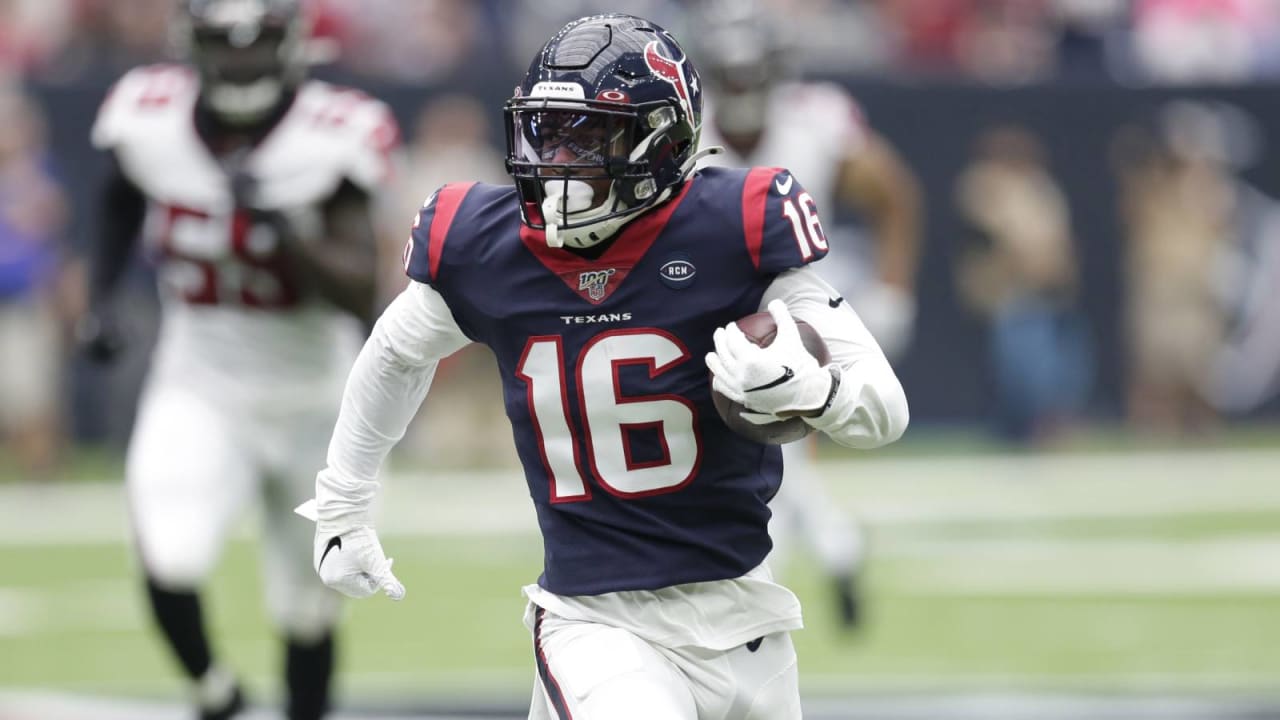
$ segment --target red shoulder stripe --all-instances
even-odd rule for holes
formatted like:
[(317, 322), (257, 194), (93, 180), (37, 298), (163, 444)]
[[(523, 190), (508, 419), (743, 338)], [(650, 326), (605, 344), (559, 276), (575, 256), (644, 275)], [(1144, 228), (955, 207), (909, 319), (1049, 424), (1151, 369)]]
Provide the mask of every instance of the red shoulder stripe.
[(756, 269), (760, 268), (766, 210), (766, 200), (770, 183), (777, 172), (776, 168), (755, 167), (749, 170), (743, 186), (742, 205), (744, 232), (747, 250)]
[(477, 183), (469, 182), (445, 185), (439, 192), (435, 202), (436, 206), (429, 233), (428, 246), (429, 275), (432, 280), (436, 279), (446, 238), (459, 208), (467, 193)]

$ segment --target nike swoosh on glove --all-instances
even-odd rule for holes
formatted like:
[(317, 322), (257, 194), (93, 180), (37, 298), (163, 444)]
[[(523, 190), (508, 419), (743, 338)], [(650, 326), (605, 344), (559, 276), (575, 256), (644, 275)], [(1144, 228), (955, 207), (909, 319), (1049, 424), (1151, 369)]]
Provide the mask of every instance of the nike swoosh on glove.
[(705, 361), (712, 373), (714, 390), (760, 414), (773, 417), (753, 418), (744, 413), (744, 418), (759, 423), (821, 410), (827, 400), (833, 383), (833, 376), (804, 347), (794, 320), (783, 300), (772, 300), (767, 307), (777, 326), (776, 338), (766, 347), (758, 347), (733, 323), (716, 330), (713, 336), (715, 351), (706, 355)]
[[(402, 600), (406, 589), (391, 571), (393, 560), (386, 557), (376, 533), (370, 526), (362, 525), (345, 529), (330, 527), (318, 522), (314, 542), (313, 562), (317, 573), (325, 585), (353, 598), (366, 598), (382, 590), (391, 600)], [(314, 510), (305, 504), (295, 511), (306, 517), (309, 509), (314, 520)]]

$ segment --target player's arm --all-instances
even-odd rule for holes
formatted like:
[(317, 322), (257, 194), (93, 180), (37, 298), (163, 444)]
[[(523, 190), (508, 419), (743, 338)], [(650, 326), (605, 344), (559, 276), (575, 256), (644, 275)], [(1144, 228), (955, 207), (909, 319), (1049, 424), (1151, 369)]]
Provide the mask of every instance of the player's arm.
[(353, 183), (345, 181), (323, 207), (323, 230), (320, 237), (311, 243), (300, 236), (297, 229), (300, 223), (290, 222), (286, 214), (269, 212), (263, 214), (263, 219), (275, 226), (285, 252), (300, 270), (299, 279), (305, 289), (315, 293), (364, 321), (371, 321), (374, 315), (377, 267), (375, 223), (373, 219), (372, 200), (367, 192)]
[(806, 421), (841, 445), (863, 449), (878, 447), (897, 440), (904, 433), (909, 421), (908, 403), (902, 386), (880, 347), (847, 302), (811, 268), (801, 267), (781, 273), (769, 286), (762, 300), (762, 306), (780, 300), (794, 319), (802, 320), (812, 326), (825, 341), (832, 360), (826, 369), (833, 376), (825, 402), (802, 414)]
[(859, 146), (846, 153), (841, 162), (838, 189), (841, 200), (861, 214), (869, 224), (878, 245), (878, 277), (882, 282), (908, 293), (913, 292), (920, 242), (921, 193), (918, 180), (893, 146), (882, 136), (866, 129), (864, 139)]
[(374, 532), (370, 508), (378, 487), (378, 472), (390, 450), (401, 438), (428, 391), (439, 361), (471, 342), (459, 328), (442, 297), (428, 285), (414, 281), (382, 312), (348, 376), (340, 412), (327, 453), (327, 465), (317, 476), (313, 517), (317, 523), (314, 562), (324, 583), (354, 597), (366, 597), (381, 589), (398, 600), (404, 588), (396, 581)]
[(100, 194), (96, 237), (90, 253), (89, 290), (89, 307), (77, 326), (77, 338), (91, 358), (102, 363), (112, 360), (122, 348), (123, 342), (113, 306), (118, 287), (131, 262), (136, 242), (144, 221), (146, 209), (146, 196), (124, 173), (113, 153), (107, 175)]
[(916, 313), (914, 286), (919, 253), (921, 202), (918, 182), (892, 145), (881, 136), (863, 128), (858, 145), (845, 155), (837, 182), (838, 195), (844, 204), (855, 209), (868, 224), (876, 245), (876, 281), (857, 291), (855, 299), (858, 310), (889, 357), (898, 357), (908, 345)]
[[(757, 168), (750, 171), (744, 184), (743, 215), (760, 219), (758, 225), (747, 224), (745, 234), (756, 268), (770, 279), (759, 305), (771, 313), (778, 328), (774, 339), (766, 348), (753, 344), (733, 322), (714, 331), (715, 352), (706, 355), (715, 390), (755, 411), (742, 417), (750, 421), (764, 423), (798, 415), (843, 445), (859, 448), (877, 447), (899, 438), (909, 421), (904, 392), (879, 346), (847, 303), (807, 265), (826, 257), (828, 246), (811, 197), (786, 169)], [(824, 367), (805, 350), (794, 320), (809, 321), (829, 345), (833, 361)]]

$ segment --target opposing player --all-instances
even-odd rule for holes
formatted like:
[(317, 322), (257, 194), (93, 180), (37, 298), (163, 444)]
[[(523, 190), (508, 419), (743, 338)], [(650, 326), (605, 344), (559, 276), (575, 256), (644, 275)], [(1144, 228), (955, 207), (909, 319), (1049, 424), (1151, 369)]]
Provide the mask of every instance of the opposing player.
[[(817, 207), (826, 211), (838, 204), (852, 210), (866, 220), (876, 245), (874, 268), (851, 246), (838, 244), (818, 272), (852, 305), (891, 360), (908, 345), (915, 313), (913, 284), (917, 257), (920, 200), (916, 180), (889, 142), (866, 125), (856, 103), (844, 90), (832, 84), (789, 81), (786, 44), (778, 29), (781, 24), (753, 0), (709, 2), (700, 14), (698, 52), (707, 77), (708, 118), (702, 146), (725, 146), (726, 152), (703, 158), (704, 166), (786, 166), (802, 178)], [(796, 442), (783, 446), (786, 481), (771, 504), (775, 516), (770, 527), (777, 547), (772, 562), (776, 570), (783, 563), (791, 537), (799, 536), (815, 552), (835, 591), (841, 625), (854, 628), (862, 615), (856, 579), (864, 557), (863, 532), (831, 499), (813, 464), (814, 443)]]
[[(445, 185), (423, 207), (404, 255), (411, 284), (382, 315), (351, 372), (325, 468), (317, 478), (315, 565), (324, 582), (352, 596), (404, 595), (368, 516), (380, 465), (423, 399), (439, 359), (474, 341), (490, 346), (499, 364), (507, 411), (544, 540), (545, 572), (525, 590), (537, 673), (530, 717), (593, 720), (726, 718), (782, 720), (801, 717), (795, 656), (789, 632), (802, 626), (799, 603), (769, 572), (768, 502), (780, 483), (780, 451), (731, 433), (712, 407), (710, 367), (716, 389), (767, 416), (795, 412), (842, 444), (868, 449), (897, 439), (907, 424), (906, 398), (886, 359), (853, 312), (806, 266), (827, 253), (821, 225), (801, 181), (778, 167), (694, 172), (701, 121), (701, 90), (697, 73), (676, 41), (663, 29), (631, 15), (601, 15), (570, 22), (538, 53), (506, 109), (512, 187), (470, 183)], [(780, 328), (768, 348), (753, 346), (731, 322), (767, 306)], [(823, 368), (802, 348), (793, 318), (806, 320), (822, 334), (835, 360)]]
[(355, 91), (305, 79), (305, 20), (291, 0), (189, 0), (178, 19), (193, 65), (136, 68), (121, 78), (102, 107), (93, 131), (94, 144), (111, 152), (115, 170), (105, 189), (102, 229), (92, 280), (93, 314), (84, 325), (89, 351), (105, 359), (119, 348), (113, 293), (139, 234), (157, 267), (163, 305), (162, 326), (127, 457), (127, 488), (133, 528), (155, 620), (190, 680), (201, 718), (231, 718), (245, 703), (232, 673), (213, 658), (198, 593), (214, 565), (226, 535), (256, 496), (264, 502), (264, 575), (270, 614), (285, 639), (289, 719), (321, 718), (328, 703), (339, 597), (318, 581), (310, 567), (311, 528), (280, 518), (312, 493), (344, 379), (362, 340), (361, 320), (372, 320), (375, 261), (371, 198), (385, 178), (398, 132), (386, 106)]

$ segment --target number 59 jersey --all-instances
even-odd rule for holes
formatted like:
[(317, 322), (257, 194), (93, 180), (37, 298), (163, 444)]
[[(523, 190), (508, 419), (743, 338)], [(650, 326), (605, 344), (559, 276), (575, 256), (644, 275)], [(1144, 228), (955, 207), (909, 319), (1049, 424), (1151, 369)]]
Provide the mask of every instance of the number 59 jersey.
[[(164, 317), (152, 370), (153, 380), (172, 377), (221, 401), (259, 402), (276, 407), (296, 401), (331, 407), (360, 342), (359, 324), (336, 308), (300, 295), (297, 270), (289, 264), (269, 226), (252, 224), (247, 213), (234, 210), (230, 173), (199, 136), (194, 121), (199, 81), (192, 69), (176, 65), (155, 65), (132, 70), (117, 82), (96, 116), (92, 140), (97, 147), (113, 151), (123, 173), (148, 198), (142, 243), (159, 276)], [(310, 80), (300, 87), (290, 107), (265, 138), (245, 153), (238, 168), (256, 181), (255, 203), (263, 209), (286, 211), (305, 242), (316, 240), (323, 231), (322, 206), (346, 181), (371, 194), (388, 178), (399, 131), (386, 106), (356, 91)]]
[(757, 310), (765, 290), (779, 273), (824, 257), (827, 245), (811, 198), (786, 170), (763, 168), (747, 170), (713, 168), (694, 175), (671, 200), (637, 218), (594, 260), (546, 245), (544, 234), (522, 225), (514, 188), (481, 184), (447, 185), (431, 197), (420, 213), (405, 254), (407, 275), (436, 289), (465, 335), (492, 348), (502, 375), (506, 409), (544, 538), (545, 566), (539, 585), (559, 595), (591, 595), (740, 577), (761, 563), (769, 551), (767, 504), (782, 480), (779, 448), (758, 444), (730, 432), (714, 410), (704, 356), (713, 349), (713, 330)]

